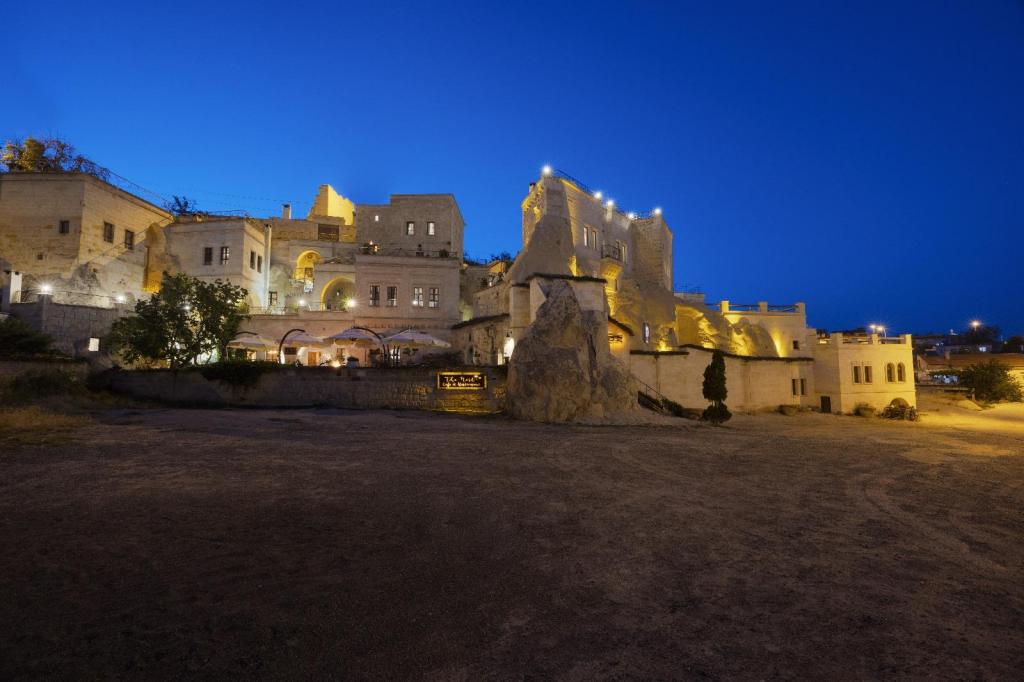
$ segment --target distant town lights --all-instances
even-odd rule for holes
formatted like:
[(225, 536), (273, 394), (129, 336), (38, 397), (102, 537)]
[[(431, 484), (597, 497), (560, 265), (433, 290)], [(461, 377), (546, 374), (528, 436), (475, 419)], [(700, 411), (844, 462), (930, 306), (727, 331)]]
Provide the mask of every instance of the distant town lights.
[(544, 165), (541, 170), (543, 176), (547, 177), (552, 175), (553, 171), (552, 167), (549, 165)]

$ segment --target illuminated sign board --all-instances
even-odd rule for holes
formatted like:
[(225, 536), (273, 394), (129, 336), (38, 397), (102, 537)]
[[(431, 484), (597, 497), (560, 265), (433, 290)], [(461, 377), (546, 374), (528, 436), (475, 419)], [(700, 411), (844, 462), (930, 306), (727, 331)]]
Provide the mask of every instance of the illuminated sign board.
[(486, 389), (487, 383), (487, 378), (485, 374), (478, 372), (439, 372), (437, 375), (437, 388), (447, 390), (481, 390)]

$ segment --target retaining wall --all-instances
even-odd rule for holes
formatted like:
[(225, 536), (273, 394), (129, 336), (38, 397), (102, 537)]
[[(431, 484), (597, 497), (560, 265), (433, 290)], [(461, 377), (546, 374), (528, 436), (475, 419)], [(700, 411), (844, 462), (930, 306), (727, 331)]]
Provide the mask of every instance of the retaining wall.
[(479, 390), (450, 390), (437, 388), (438, 371), (463, 371), (424, 368), (362, 369), (338, 368), (289, 368), (262, 374), (253, 386), (239, 386), (220, 381), (207, 380), (196, 370), (113, 371), (108, 374), (109, 390), (143, 399), (176, 404), (212, 406), (285, 407), (306, 407), (325, 406), (356, 409), (408, 409), (473, 413), (496, 413), (504, 410), (506, 391), (505, 373), (497, 368), (480, 367), (465, 371), (480, 372), (487, 377), (487, 387)]

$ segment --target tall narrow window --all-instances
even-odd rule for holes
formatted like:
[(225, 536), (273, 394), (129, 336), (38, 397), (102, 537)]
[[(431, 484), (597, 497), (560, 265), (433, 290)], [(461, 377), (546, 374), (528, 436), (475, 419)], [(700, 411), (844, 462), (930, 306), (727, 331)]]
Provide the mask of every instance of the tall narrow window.
[(60, 220), (59, 223), (59, 234), (68, 234), (70, 231), (70, 221), (66, 220)]
[(861, 366), (857, 365), (853, 365), (853, 382), (858, 384), (862, 382), (861, 375)]
[(125, 230), (124, 237), (124, 245), (127, 250), (134, 250), (135, 236), (134, 231), (129, 230)]
[(427, 226), (427, 233), (430, 237), (431, 236), (435, 235), (435, 222), (431, 221), (428, 221)]
[(802, 396), (806, 396), (806, 381), (803, 377), (799, 380), (800, 384), (800, 395)]
[(263, 259), (263, 255), (259, 255), (258, 257), (257, 255), (257, 272), (261, 273), (262, 271)]
[(439, 308), (439, 288), (435, 287), (431, 287), (429, 290), (428, 306), (431, 308)]
[(423, 287), (413, 287), (412, 300), (412, 307), (423, 307), (424, 303), (423, 292)]
[(793, 350), (800, 350), (800, 341), (798, 340), (793, 340), (792, 342), (792, 346)]
[(397, 307), (397, 286), (387, 286), (387, 307)]
[(378, 307), (380, 304), (380, 285), (376, 284), (371, 284), (369, 292), (369, 301), (368, 305), (371, 307)]
[(271, 307), (275, 307), (278, 302), (278, 292), (274, 291), (270, 291), (268, 295), (268, 305)]
[(415, 222), (409, 221), (406, 224), (406, 234), (412, 236), (410, 235), (415, 235)]
[(616, 244), (619, 258), (622, 262), (626, 262), (626, 244), (622, 241), (617, 241)]
[(886, 381), (890, 383), (895, 382), (895, 369), (893, 363), (888, 363), (885, 369), (885, 373)]
[(256, 265), (256, 254), (254, 250), (250, 250), (250, 254), (249, 265), (250, 269), (255, 269)]
[(220, 249), (220, 264), (224, 265), (228, 263), (230, 255), (230, 248), (227, 246), (222, 246)]
[(904, 363), (900, 362), (897, 367), (897, 380), (901, 383), (906, 382), (906, 371)]
[(105, 222), (103, 228), (103, 237), (104, 241), (109, 243), (113, 243), (114, 239), (114, 233), (115, 229), (113, 224)]
[(204, 247), (203, 252), (203, 265), (211, 265), (213, 261), (213, 247)]
[(793, 396), (797, 396), (799, 393), (799, 380), (795, 378), (791, 380), (791, 387)]
[(864, 379), (865, 383), (872, 383), (872, 366), (868, 365), (864, 365)]

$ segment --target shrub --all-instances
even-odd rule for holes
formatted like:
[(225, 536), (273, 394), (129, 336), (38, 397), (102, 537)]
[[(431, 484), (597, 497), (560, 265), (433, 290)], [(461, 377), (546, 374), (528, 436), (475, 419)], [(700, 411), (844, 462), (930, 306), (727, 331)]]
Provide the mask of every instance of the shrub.
[(916, 421), (919, 419), (917, 410), (904, 401), (897, 401), (895, 400), (882, 411), (882, 417), (889, 419)]
[(52, 340), (48, 335), (36, 331), (23, 321), (13, 317), (0, 318), (0, 358), (28, 357), (42, 355), (53, 355)]
[(731, 418), (731, 414), (724, 402), (721, 402), (707, 407), (702, 414), (702, 420), (711, 422), (715, 424), (719, 424), (723, 423)]
[(85, 385), (80, 378), (64, 370), (55, 368), (46, 368), (29, 370), (15, 376), (10, 382), (7, 389), (8, 398), (13, 402), (21, 403), (56, 395), (77, 395), (85, 392)]
[(282, 366), (278, 363), (266, 361), (226, 361), (203, 366), (199, 370), (203, 377), (209, 380), (219, 381), (236, 386), (254, 386), (263, 374), (280, 370)]
[(1004, 365), (995, 358), (986, 362), (972, 365), (959, 371), (959, 384), (972, 390), (975, 398), (986, 401), (1005, 401), (1020, 402), (1024, 398), (1020, 384), (1010, 375), (1008, 367)]

